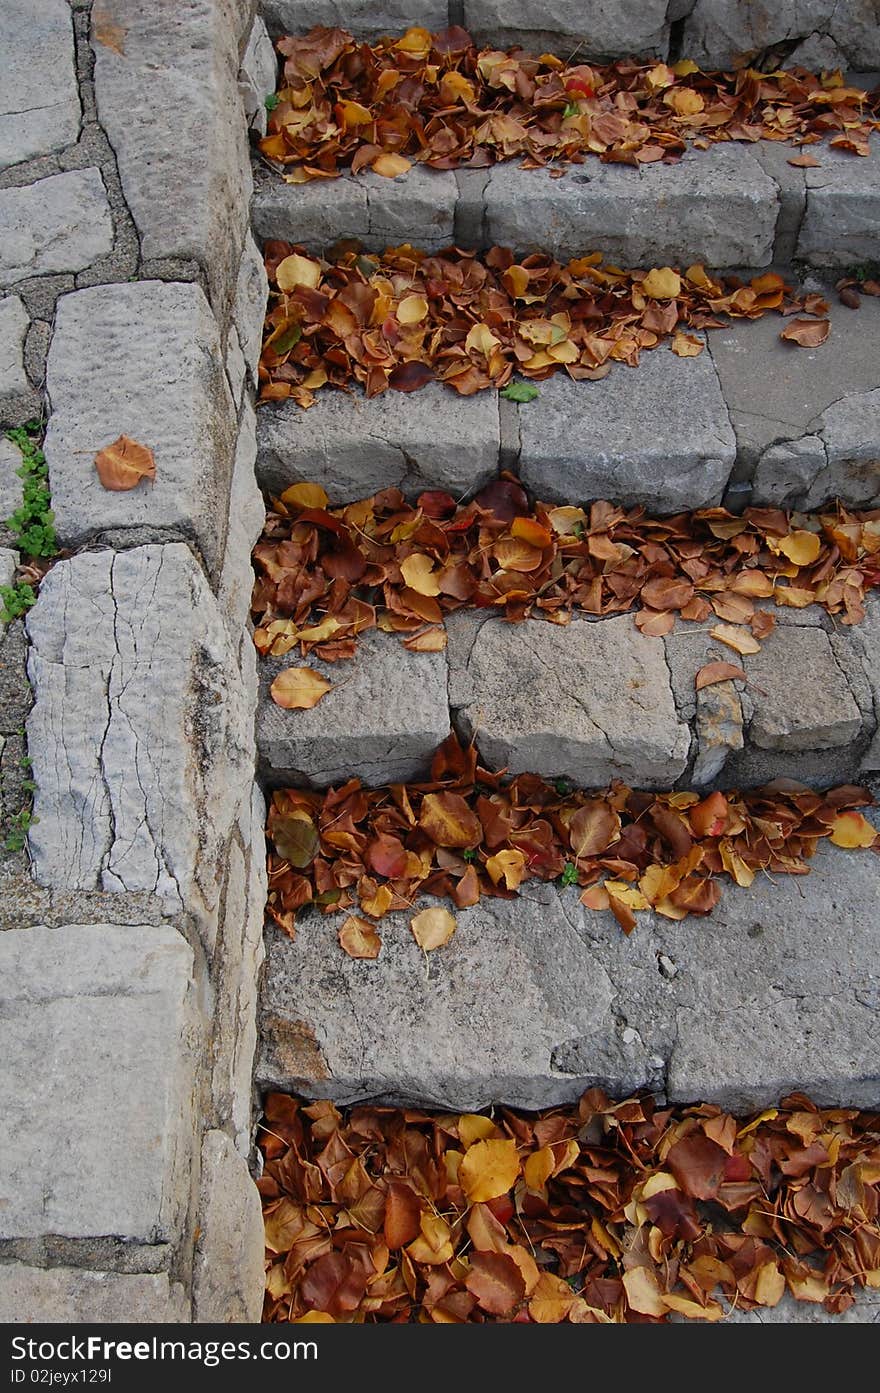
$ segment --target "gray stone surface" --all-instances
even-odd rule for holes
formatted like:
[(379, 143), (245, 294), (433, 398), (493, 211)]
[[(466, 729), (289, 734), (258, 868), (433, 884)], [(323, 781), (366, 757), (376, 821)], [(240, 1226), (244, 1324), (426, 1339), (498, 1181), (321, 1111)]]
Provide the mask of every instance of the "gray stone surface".
[(840, 1314), (829, 1314), (822, 1305), (797, 1300), (786, 1293), (775, 1307), (763, 1307), (748, 1311), (740, 1309), (732, 1310), (725, 1320), (725, 1324), (755, 1324), (768, 1325), (788, 1323), (825, 1325), (875, 1323), (880, 1322), (880, 1294), (876, 1288), (854, 1288), (855, 1304)]
[(823, 1104), (876, 1108), (880, 1076), (880, 992), (873, 932), (880, 863), (874, 855), (821, 848), (809, 879), (759, 877), (747, 892), (726, 881), (723, 900), (710, 917), (673, 922), (646, 913), (628, 938), (610, 916), (582, 908), (575, 891), (532, 882), (520, 898), (509, 901), (482, 900), (479, 906), (456, 913), (457, 929), (449, 944), (424, 958), (408, 928), (409, 914), (390, 915), (378, 924), (383, 947), (376, 961), (354, 961), (340, 951), (336, 936), (345, 914), (303, 917), (294, 941), (270, 929), (257, 1082), (346, 1103), (374, 1096), (457, 1109), (505, 1103), (534, 1109), (573, 1099), (596, 1082), (617, 1097), (644, 1085), (679, 1102), (716, 1101), (739, 1112), (765, 1106), (797, 1088)]
[(22, 504), (23, 481), (17, 472), (22, 464), (22, 456), (16, 445), (4, 436), (0, 436), (0, 524)]
[(749, 727), (750, 741), (762, 749), (784, 751), (792, 755), (805, 750), (848, 746), (860, 736), (862, 728), (861, 714), (843, 672), (835, 660), (828, 637), (821, 629), (788, 627), (781, 630), (755, 654), (745, 656), (744, 665), (750, 679), (754, 711)]
[[(48, 390), (52, 412), (45, 443), (57, 532), (62, 546), (74, 547), (97, 534), (142, 528), (195, 540), (212, 571), (220, 565), (235, 440), (232, 401), (223, 369), (217, 327), (204, 294), (197, 285), (148, 281), (81, 290), (60, 300), (48, 365)], [(113, 442), (122, 433), (154, 450), (156, 482), (143, 481), (129, 492), (109, 492), (100, 484), (94, 464), (95, 453)]]
[(279, 238), (320, 252), (341, 238), (355, 238), (370, 250), (382, 251), (388, 246), (408, 243), (427, 250), (438, 250), (452, 244), (457, 187), (453, 172), (438, 172), (415, 164), (405, 175), (390, 179), (369, 171), (358, 175), (344, 174), (333, 180), (318, 180), (303, 184), (286, 184), (278, 174), (262, 165), (254, 168), (255, 191), (251, 211), (253, 228), (259, 239)]
[(105, 0), (101, 16), (123, 31), (118, 46), (94, 40), (97, 114), (115, 152), (124, 196), (137, 227), (143, 259), (174, 258), (194, 259), (207, 273), (213, 303), (222, 315), (231, 302), (245, 230), (251, 184), (243, 106), (237, 83), (239, 67), (238, 25), (231, 0), (190, 0), (184, 5), (156, 5), (154, 0)]
[(703, 66), (738, 66), (760, 56), (765, 50), (813, 35), (832, 37), (851, 67), (864, 70), (880, 65), (880, 26), (875, 0), (849, 0), (845, 5), (836, 0), (797, 0), (797, 4), (779, 4), (777, 0), (697, 0), (685, 22), (682, 52)]
[(233, 323), (228, 332), (225, 361), (227, 378), (235, 407), (239, 408), (241, 404), (247, 368), (236, 329)]
[(183, 938), (173, 928), (122, 927), (100, 924), (14, 930), (0, 936), (3, 1112), (8, 1128), (0, 1171), (0, 1237), (23, 1238), (51, 1234), (82, 1238), (111, 1235), (153, 1243), (176, 1237), (188, 1199), (195, 1055), (189, 988), (193, 954)]
[(602, 786), (619, 777), (640, 787), (669, 787), (686, 768), (691, 732), (677, 717), (662, 644), (639, 633), (629, 615), (596, 622), (578, 619), (563, 627), (539, 620), (512, 625), (500, 619), (449, 618), (450, 699), (459, 728), (468, 739), (475, 735), (480, 753), (493, 769), (507, 767), (514, 773), (537, 772), (549, 777), (566, 776), (583, 786)]
[(251, 28), (242, 58), (238, 81), (245, 112), (250, 126), (263, 136), (266, 132), (267, 114), (265, 98), (276, 91), (278, 64), (277, 56), (262, 17), (258, 14)]
[(0, 169), (61, 149), (77, 139), (80, 120), (80, 107), (74, 68), (74, 37), (69, 5), (63, 0), (4, 0), (3, 19), (3, 43), (0, 52)]
[(245, 799), (249, 801), (253, 762), (251, 711), (238, 670), (237, 654), (200, 568), (184, 544), (84, 553), (57, 564), (47, 575), (27, 626), (32, 645), (27, 666), (36, 701), (28, 721), (28, 740), (37, 788), (30, 846), (36, 880), (52, 888), (152, 892), (172, 910), (191, 912), (211, 947), (229, 833)]
[(669, 36), (668, 0), (579, 0), (553, 0), (549, 3), (538, 3), (534, 0), (464, 0), (464, 25), (479, 44), (505, 48), (517, 43), (532, 52), (554, 51), (567, 58), (574, 48), (578, 49), (578, 62), (591, 58), (610, 58), (634, 54), (642, 56), (666, 56)]
[(591, 160), (552, 179), (547, 171), (525, 170), (510, 162), (492, 168), (485, 191), (486, 241), (528, 252), (541, 248), (565, 259), (597, 249), (621, 266), (684, 264), (699, 261), (714, 267), (763, 267), (771, 261), (779, 200), (778, 188), (749, 149), (731, 144), (686, 153), (677, 165), (651, 164), (634, 168)]
[(324, 486), (334, 504), (355, 500), (394, 485), (412, 499), (425, 489), (445, 488), (458, 497), (472, 493), (497, 472), (500, 444), (498, 400), (489, 390), (464, 399), (437, 382), (411, 394), (391, 390), (369, 400), (359, 391), (350, 394), (326, 389), (318, 393), (315, 405), (304, 411), (292, 402), (259, 408), (257, 427), (258, 450), (257, 471), (261, 485), (276, 495), (297, 480), (317, 481)]
[(877, 727), (868, 749), (863, 757), (862, 766), (866, 771), (875, 772), (880, 770), (880, 605), (868, 604), (863, 622), (853, 632), (854, 642), (860, 647), (863, 657), (863, 668), (868, 680), (872, 696)]
[(80, 271), (111, 250), (113, 243), (113, 223), (105, 189), (98, 168), (89, 168), (58, 174), (28, 186), (0, 191), (0, 284), (8, 286), (34, 276)]
[(679, 358), (667, 346), (644, 352), (637, 368), (615, 363), (606, 379), (576, 383), (560, 372), (541, 384), (539, 397), (517, 409), (521, 444), (519, 471), (524, 482), (540, 499), (572, 502), (605, 497), (626, 504), (644, 503), (653, 512), (666, 513), (718, 503), (734, 465), (737, 445), (709, 352), (693, 359)]
[[(257, 717), (257, 744), (262, 768), (275, 784), (289, 782), (324, 787), (358, 777), (371, 786), (426, 776), (434, 750), (449, 734), (446, 654), (413, 653), (404, 648), (398, 635), (372, 631), (362, 634), (354, 659), (329, 664), (311, 655), (305, 660), (296, 654), (260, 663), (260, 701)], [(311, 710), (283, 710), (268, 695), (272, 679), (289, 666), (306, 666), (324, 676), (333, 686)]]
[(249, 617), (254, 575), (250, 557), (252, 549), (259, 537), (265, 520), (265, 505), (255, 477), (256, 442), (254, 409), (249, 401), (245, 401), (242, 412), (230, 495), (229, 522), (225, 556), (218, 592), (218, 600), (228, 619), (230, 635), (234, 643), (239, 636), (249, 645), (252, 641), (246, 630)]
[[(812, 265), (849, 268), (855, 264), (877, 262), (880, 257), (880, 149), (874, 140), (869, 157), (856, 157), (846, 152), (823, 147), (820, 154), (820, 167), (806, 170), (806, 209), (797, 244), (796, 256)], [(877, 26), (877, 44), (880, 49), (880, 22)]]
[(731, 680), (709, 686), (696, 693), (696, 710), (695, 733), (697, 749), (690, 781), (698, 788), (708, 787), (717, 780), (731, 752), (742, 749), (744, 744), (742, 703), (736, 686)]
[[(13, 294), (0, 299), (0, 423), (17, 426), (32, 418), (38, 409), (39, 397), (28, 381), (24, 366), (24, 344), (30, 319), (21, 300)], [(8, 488), (6, 479), (9, 451), (16, 448), (0, 438), (0, 518), (5, 518), (10, 510), (4, 505)], [(15, 480), (20, 494), (20, 481)]]
[(190, 1303), (182, 1286), (169, 1280), (167, 1274), (124, 1274), (69, 1267), (40, 1268), (14, 1262), (0, 1265), (0, 1322), (20, 1324), (49, 1323), (90, 1324), (97, 1325), (131, 1323), (189, 1323)]
[(0, 586), (11, 585), (15, 570), (18, 564), (18, 557), (17, 553), (7, 548), (0, 548)]
[(268, 281), (262, 257), (252, 237), (249, 232), (246, 238), (236, 282), (236, 289), (233, 307), (233, 319), (238, 333), (245, 359), (254, 382), (257, 378), (257, 366), (260, 354), (263, 327), (268, 295)]
[(202, 1196), (193, 1278), (193, 1309), (195, 1322), (217, 1324), (242, 1323), (259, 1324), (264, 1293), (264, 1233), (260, 1195), (249, 1173), (245, 1159), (239, 1155), (225, 1133), (213, 1129), (205, 1134), (201, 1155)]
[(313, 24), (344, 27), (358, 37), (373, 38), (388, 34), (397, 35), (413, 25), (419, 25), (433, 32), (445, 28), (449, 22), (446, 0), (381, 0), (378, 4), (370, 0), (312, 0), (306, 11), (301, 0), (262, 0), (261, 9), (271, 34), (302, 33)]

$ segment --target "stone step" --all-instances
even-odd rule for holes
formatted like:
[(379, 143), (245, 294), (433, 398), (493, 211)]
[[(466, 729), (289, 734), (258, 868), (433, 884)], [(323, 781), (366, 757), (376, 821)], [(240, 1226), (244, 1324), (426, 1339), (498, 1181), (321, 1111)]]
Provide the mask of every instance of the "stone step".
[(704, 67), (729, 67), (760, 58), (778, 46), (780, 58), (815, 69), (841, 66), (880, 67), (880, 32), (871, 0), (840, 5), (831, 0), (815, 0), (795, 7), (768, 0), (650, 0), (623, 5), (616, 0), (556, 0), (550, 5), (533, 0), (426, 0), (312, 0), (304, 14), (301, 0), (263, 0), (261, 9), (272, 35), (299, 32), (312, 24), (344, 27), (359, 37), (373, 40), (417, 24), (434, 32), (454, 23), (464, 24), (479, 45), (510, 47), (517, 43), (534, 52), (554, 51), (566, 58), (576, 49), (581, 60), (629, 55), (669, 58), (673, 41), (682, 56), (691, 56)]
[(596, 620), (577, 618), (564, 628), (536, 618), (512, 625), (481, 610), (449, 615), (447, 651), (424, 655), (406, 650), (397, 635), (375, 631), (363, 637), (353, 660), (330, 664), (310, 657), (307, 665), (326, 676), (332, 688), (311, 711), (285, 710), (273, 703), (268, 688), (281, 669), (303, 664), (297, 655), (262, 661), (256, 737), (266, 783), (327, 787), (357, 776), (370, 786), (428, 777), (431, 756), (453, 725), (465, 741), (474, 738), (486, 767), (566, 778), (583, 787), (602, 787), (617, 777), (638, 788), (752, 787), (783, 776), (824, 787), (861, 778), (880, 769), (880, 602), (872, 598), (863, 624), (847, 630), (817, 608), (776, 610), (777, 628), (758, 653), (741, 659), (748, 681), (726, 682), (695, 691), (694, 676), (704, 664), (737, 656), (709, 634), (710, 625), (682, 622), (664, 639), (642, 636), (629, 614)]
[(447, 488), (457, 497), (476, 489), (501, 467), (517, 470), (528, 488), (545, 501), (584, 501), (603, 497), (665, 513), (737, 500), (815, 508), (836, 496), (855, 507), (880, 505), (880, 394), (876, 366), (880, 358), (880, 298), (864, 296), (857, 312), (840, 305), (831, 286), (810, 282), (830, 298), (832, 329), (827, 343), (816, 349), (797, 348), (778, 339), (786, 321), (772, 313), (757, 321), (741, 320), (706, 334), (707, 349), (697, 358), (678, 358), (667, 346), (644, 352), (637, 368), (615, 363), (606, 379), (576, 383), (562, 372), (539, 384), (539, 397), (519, 406), (488, 390), (466, 399), (436, 383), (411, 394), (390, 391), (368, 401), (358, 388), (350, 394), (324, 389), (307, 412), (292, 402), (262, 405), (258, 411), (258, 477), (263, 488), (276, 495), (294, 481), (313, 480), (323, 484), (334, 503), (349, 502), (394, 484), (414, 499), (424, 488)]
[(255, 164), (252, 215), (256, 235), (298, 243), (318, 253), (340, 238), (355, 237), (371, 250), (406, 242), (435, 251), (454, 242), (463, 247), (511, 246), (519, 255), (544, 249), (564, 261), (594, 249), (620, 265), (639, 266), (700, 262), (716, 268), (758, 268), (790, 258), (818, 267), (848, 267), (880, 258), (880, 144), (875, 140), (871, 154), (863, 159), (823, 146), (817, 153), (819, 168), (795, 169), (786, 160), (797, 150), (770, 142), (718, 144), (705, 151), (688, 150), (678, 164), (647, 163), (636, 168), (592, 160), (564, 170), (524, 170), (515, 160), (484, 170), (434, 171), (416, 166), (396, 180), (370, 173), (292, 185), (262, 164)]
[(410, 913), (387, 916), (378, 926), (384, 944), (376, 961), (352, 960), (341, 951), (336, 937), (345, 914), (302, 916), (294, 941), (270, 927), (256, 1083), (347, 1104), (368, 1098), (455, 1110), (503, 1103), (533, 1109), (575, 1100), (586, 1087), (599, 1085), (618, 1098), (645, 1087), (674, 1102), (712, 1101), (737, 1113), (763, 1107), (798, 1089), (824, 1105), (875, 1108), (880, 1087), (880, 989), (873, 930), (880, 884), (880, 857), (828, 847), (819, 850), (809, 877), (758, 878), (748, 891), (729, 886), (711, 916), (674, 923), (646, 913), (628, 938), (610, 917), (583, 908), (576, 892), (534, 882), (515, 900), (488, 900), (456, 914), (457, 928), (448, 945), (425, 956), (409, 932)]

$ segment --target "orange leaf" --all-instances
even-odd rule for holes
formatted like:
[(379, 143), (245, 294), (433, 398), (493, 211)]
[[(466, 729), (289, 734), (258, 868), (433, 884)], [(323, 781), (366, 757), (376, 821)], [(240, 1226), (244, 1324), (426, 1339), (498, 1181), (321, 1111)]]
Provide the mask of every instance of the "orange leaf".
[(785, 341), (794, 343), (800, 346), (813, 348), (822, 345), (827, 339), (830, 332), (830, 320), (810, 320), (796, 317), (780, 334), (780, 338)]
[(274, 702), (284, 709), (312, 709), (331, 688), (331, 684), (320, 674), (306, 667), (285, 669), (277, 675), (270, 687), (270, 694)]
[(450, 848), (473, 848), (482, 840), (483, 830), (479, 819), (460, 794), (448, 791), (429, 793), (423, 799), (418, 824), (438, 846)]
[(520, 1173), (520, 1165), (515, 1142), (511, 1140), (488, 1139), (476, 1143), (467, 1150), (459, 1170), (459, 1183), (470, 1203), (489, 1201), (505, 1194), (513, 1187)]
[(704, 665), (697, 673), (695, 679), (695, 689), (699, 691), (708, 686), (724, 681), (734, 679), (747, 680), (745, 672), (739, 667), (730, 663), (718, 661)]
[(865, 848), (873, 846), (878, 836), (877, 829), (861, 814), (855, 810), (839, 814), (834, 821), (830, 837), (832, 843), (843, 848)]
[(94, 462), (102, 486), (109, 491), (128, 491), (136, 487), (144, 477), (155, 482), (156, 469), (153, 451), (123, 434), (117, 440), (97, 453)]
[(340, 945), (349, 956), (356, 959), (376, 959), (381, 951), (382, 941), (372, 924), (365, 920), (356, 916), (349, 916), (339, 930), (338, 935)]

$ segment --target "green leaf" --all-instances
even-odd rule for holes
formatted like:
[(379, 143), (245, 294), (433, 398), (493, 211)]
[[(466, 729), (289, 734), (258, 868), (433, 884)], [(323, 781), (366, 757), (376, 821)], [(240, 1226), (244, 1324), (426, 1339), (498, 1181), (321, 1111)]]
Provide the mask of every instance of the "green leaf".
[(506, 399), (519, 403), (527, 403), (539, 396), (539, 389), (533, 384), (521, 381), (509, 383), (499, 394)]
[(579, 108), (577, 103), (569, 102), (566, 106), (563, 113), (564, 117), (570, 117), (579, 114)]
[(280, 98), (277, 93), (270, 93), (264, 98), (264, 103), (266, 110), (271, 112), (278, 106)]
[(577, 883), (578, 877), (578, 871), (576, 866), (572, 862), (567, 862), (563, 871), (559, 879), (560, 883), (563, 887), (567, 887)]

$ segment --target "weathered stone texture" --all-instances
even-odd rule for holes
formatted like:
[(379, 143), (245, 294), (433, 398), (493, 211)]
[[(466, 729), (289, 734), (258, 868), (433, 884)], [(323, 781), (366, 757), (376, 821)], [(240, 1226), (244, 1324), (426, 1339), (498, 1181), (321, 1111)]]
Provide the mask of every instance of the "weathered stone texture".
[(167, 1274), (123, 1274), (66, 1267), (40, 1268), (14, 1262), (0, 1265), (0, 1322), (22, 1324), (43, 1323), (92, 1324), (189, 1323), (190, 1303), (183, 1286), (170, 1281)]
[(117, 46), (93, 38), (98, 116), (114, 149), (125, 198), (137, 227), (143, 259), (192, 258), (206, 270), (214, 306), (222, 316), (230, 306), (246, 225), (251, 182), (243, 107), (238, 87), (239, 50), (230, 0), (183, 0), (172, 5), (156, 5), (155, 0), (105, 0), (101, 8), (102, 23), (118, 26), (123, 38)]
[(669, 787), (686, 767), (690, 743), (689, 728), (677, 718), (662, 644), (639, 634), (630, 615), (594, 622), (577, 619), (563, 627), (535, 619), (515, 626), (500, 620), (450, 617), (450, 698), (460, 730), (468, 739), (475, 737), (482, 755), (492, 768), (509, 768), (512, 773), (538, 772), (547, 777), (566, 776), (583, 786), (601, 786), (618, 777), (642, 787)]
[(868, 604), (865, 618), (854, 632), (854, 640), (863, 653), (863, 669), (866, 675), (872, 695), (877, 728), (862, 762), (863, 769), (872, 772), (880, 771), (880, 604)]
[[(57, 532), (62, 545), (75, 547), (99, 533), (139, 527), (195, 539), (212, 571), (222, 556), (235, 437), (232, 401), (222, 364), (217, 326), (203, 292), (197, 285), (145, 282), (89, 288), (61, 299), (48, 364), (48, 390), (52, 411), (45, 443)], [(122, 433), (153, 449), (156, 465), (156, 483), (143, 482), (127, 493), (103, 489), (94, 466), (94, 454), (115, 440)]]
[(246, 401), (243, 406), (230, 495), (229, 522), (225, 558), (218, 591), (219, 602), (228, 619), (230, 635), (233, 641), (241, 635), (243, 642), (251, 643), (250, 635), (246, 632), (254, 580), (251, 558), (251, 551), (261, 533), (265, 518), (265, 503), (256, 482), (254, 470), (256, 455), (255, 414), (250, 402)]
[(861, 716), (846, 678), (835, 660), (827, 635), (820, 628), (788, 628), (781, 630), (756, 654), (747, 656), (745, 663), (753, 694), (754, 712), (749, 729), (750, 741), (761, 748), (794, 754), (811, 749), (846, 746), (859, 737), (862, 727)]
[(735, 463), (736, 443), (711, 357), (706, 351), (697, 359), (682, 359), (665, 347), (645, 352), (637, 369), (615, 363), (606, 379), (575, 383), (561, 372), (540, 384), (540, 396), (517, 411), (521, 444), (519, 470), (524, 483), (541, 499), (571, 502), (607, 497), (627, 505), (640, 503), (661, 514), (718, 503)]
[[(811, 265), (833, 267), (850, 267), (854, 264), (877, 261), (880, 256), (880, 152), (874, 142), (869, 157), (855, 158), (850, 154), (827, 147), (822, 148), (820, 168), (806, 169), (806, 209), (797, 244), (796, 255)], [(880, 18), (877, 27), (878, 64), (880, 64)]]
[(458, 497), (476, 490), (497, 472), (500, 434), (497, 397), (489, 391), (465, 399), (436, 382), (412, 394), (390, 391), (369, 400), (359, 391), (350, 394), (328, 390), (319, 393), (315, 405), (305, 412), (292, 402), (259, 409), (257, 474), (263, 487), (276, 495), (298, 479), (321, 482), (334, 503), (349, 502), (390, 486), (397, 486), (411, 499), (427, 488), (444, 488)]
[(73, 29), (69, 5), (63, 0), (3, 0), (3, 42), (0, 48), (0, 169), (61, 149), (77, 139), (80, 120), (80, 105), (75, 77)]
[[(0, 299), (0, 423), (18, 426), (33, 417), (39, 406), (39, 395), (30, 385), (24, 367), (24, 345), (30, 319), (21, 300), (13, 294)], [(0, 438), (0, 521), (12, 510), (6, 507), (8, 460), (11, 450), (20, 461), (17, 450), (6, 441)], [(17, 493), (20, 501), (21, 481), (16, 479)]]
[(254, 232), (262, 239), (277, 238), (305, 246), (318, 253), (341, 238), (355, 238), (370, 250), (383, 250), (386, 246), (407, 243), (428, 250), (438, 250), (452, 243), (457, 186), (453, 172), (438, 172), (415, 164), (405, 175), (392, 180), (373, 173), (345, 174), (331, 181), (320, 180), (303, 184), (286, 184), (279, 175), (264, 167), (254, 169), (255, 191), (251, 213)]
[(194, 1076), (197, 1048), (188, 996), (193, 951), (173, 928), (121, 927), (100, 924), (14, 930), (0, 935), (0, 1034), (2, 1038), (2, 1110), (8, 1128), (0, 1171), (0, 1237), (21, 1238), (52, 1234), (74, 1237), (116, 1236), (153, 1243), (175, 1238), (188, 1200)]
[(525, 170), (510, 162), (492, 168), (485, 191), (486, 240), (523, 251), (546, 250), (565, 260), (596, 249), (623, 266), (682, 264), (699, 261), (714, 267), (759, 267), (771, 262), (778, 207), (778, 189), (749, 150), (730, 144), (686, 153), (677, 165), (650, 164), (635, 168), (592, 160), (551, 180), (548, 171)]
[(259, 1323), (264, 1296), (264, 1234), (260, 1196), (245, 1163), (223, 1131), (208, 1131), (205, 1136), (201, 1151), (202, 1197), (193, 1282), (194, 1319), (201, 1324)]
[(251, 127), (261, 135), (265, 135), (267, 126), (267, 111), (264, 99), (275, 91), (277, 83), (278, 62), (276, 54), (262, 17), (258, 15), (253, 23), (242, 58), (238, 81), (246, 116)]
[(783, 52), (796, 40), (827, 36), (834, 41), (848, 66), (865, 72), (880, 66), (880, 17), (875, 0), (849, 0), (843, 5), (837, 0), (797, 0), (797, 4), (781, 3), (776, 0), (697, 0), (684, 24), (683, 52), (704, 67), (734, 67), (753, 60), (777, 45), (784, 45)]
[(450, 732), (447, 699), (446, 654), (413, 653), (404, 648), (398, 635), (371, 631), (361, 636), (355, 658), (343, 663), (326, 663), (310, 655), (306, 665), (326, 678), (333, 686), (312, 710), (284, 710), (272, 701), (268, 691), (274, 677), (287, 667), (303, 665), (294, 655), (260, 664), (260, 703), (257, 718), (257, 742), (261, 763), (275, 782), (307, 783), (321, 788), (360, 776), (370, 786), (426, 776), (434, 750)]
[(94, 167), (55, 175), (28, 186), (0, 191), (0, 285), (9, 286), (30, 277), (82, 270), (111, 250), (113, 243), (113, 224), (108, 200), (100, 172)]
[(83, 553), (54, 566), (27, 621), (32, 646), (27, 667), (36, 699), (28, 723), (28, 739), (37, 789), (30, 847), (38, 883), (58, 888), (148, 891), (194, 915), (211, 946), (227, 839), (243, 800), (249, 798), (253, 755), (251, 716), (230, 638), (201, 570), (185, 545), (139, 547), (128, 551)]
[(243, 353), (252, 377), (256, 381), (268, 292), (268, 280), (263, 259), (252, 236), (248, 232), (243, 250), (236, 282), (236, 289), (233, 307), (233, 319), (237, 329)]
[(446, 0), (373, 0), (311, 0), (306, 14), (301, 0), (263, 0), (261, 10), (271, 33), (275, 35), (302, 32), (313, 24), (346, 28), (358, 37), (373, 38), (387, 34), (396, 35), (413, 25), (419, 25), (433, 32), (445, 28), (449, 22)]
[(532, 0), (464, 0), (464, 24), (478, 43), (504, 48), (516, 43), (533, 52), (554, 51), (567, 58), (574, 48), (578, 48), (578, 62), (593, 58), (611, 58), (633, 54), (641, 56), (666, 56), (669, 35), (668, 0), (569, 0), (556, 0), (539, 4)]

